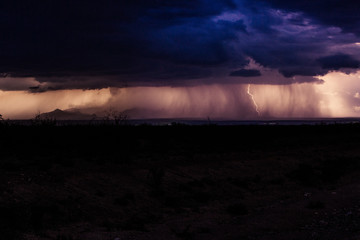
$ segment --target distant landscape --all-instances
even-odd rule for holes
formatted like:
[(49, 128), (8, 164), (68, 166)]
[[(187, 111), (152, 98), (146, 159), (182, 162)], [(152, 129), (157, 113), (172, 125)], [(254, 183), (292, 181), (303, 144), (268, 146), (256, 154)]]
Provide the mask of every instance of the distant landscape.
[(251, 119), (243, 120), (224, 119), (218, 118), (213, 119), (209, 117), (199, 118), (137, 118), (137, 115), (131, 115), (137, 110), (128, 110), (122, 112), (110, 109), (97, 114), (95, 113), (90, 114), (85, 113), (78, 109), (68, 109), (66, 110), (56, 109), (50, 112), (38, 113), (31, 119), (23, 119), (19, 120), (15, 119), (8, 119), (7, 122), (17, 124), (31, 125), (36, 120), (39, 122), (51, 122), (55, 125), (98, 125), (100, 124), (131, 125), (135, 126), (144, 124), (157, 126), (179, 124), (199, 126), (200, 125), (282, 125), (321, 125), (344, 124), (356, 124), (360, 123), (360, 118), (356, 117), (330, 118), (277, 118), (265, 117), (252, 120)]
[(55, 110), (51, 112), (43, 113), (39, 114), (39, 118), (41, 119), (45, 119), (64, 120), (92, 120), (97, 119), (97, 115), (95, 114), (85, 114), (76, 109), (65, 110), (65, 111), (59, 109), (55, 109)]

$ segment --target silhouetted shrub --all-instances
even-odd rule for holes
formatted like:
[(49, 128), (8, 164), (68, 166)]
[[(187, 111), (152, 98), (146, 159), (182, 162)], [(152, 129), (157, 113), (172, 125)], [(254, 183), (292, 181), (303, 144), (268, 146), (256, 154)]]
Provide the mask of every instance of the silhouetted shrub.
[(360, 163), (359, 159), (354, 157), (348, 157), (343, 156), (339, 157), (332, 157), (322, 162), (321, 167), (322, 175), (322, 179), (327, 182), (333, 183), (338, 181), (340, 178), (349, 173), (356, 170), (357, 169), (359, 169)]
[(156, 223), (163, 218), (162, 217), (161, 215), (150, 212), (149, 209), (142, 209), (142, 210), (129, 216), (130, 217), (124, 220), (120, 227), (124, 230), (147, 231), (146, 226), (148, 224), (152, 224)]
[(15, 204), (8, 204), (0, 207), (0, 227), (1, 239), (16, 240), (23, 239), (22, 237), (23, 233), (29, 229), (28, 222), (28, 210), (25, 205)]
[(10, 121), (9, 120), (5, 120), (1, 114), (0, 115), (0, 127), (5, 127), (10, 126)]
[(227, 207), (227, 212), (232, 215), (235, 216), (245, 215), (248, 214), (248, 210), (246, 206), (247, 205), (245, 205), (241, 203), (234, 203), (236, 204), (232, 204)]
[(128, 120), (129, 116), (124, 112), (120, 112), (113, 109), (109, 109), (109, 110), (105, 112), (105, 116), (104, 116), (103, 120), (105, 124), (123, 125), (127, 125), (128, 124)]
[(285, 179), (281, 177), (278, 177), (274, 178), (270, 180), (269, 181), (270, 184), (277, 185), (283, 185), (285, 183)]
[(316, 186), (318, 185), (321, 178), (321, 172), (320, 172), (314, 167), (310, 165), (306, 164), (299, 164), (297, 168), (288, 174), (288, 176), (289, 178), (294, 180), (297, 181), (303, 185), (308, 186)]
[(155, 195), (161, 195), (163, 191), (163, 184), (164, 180), (165, 172), (163, 168), (155, 168), (157, 167), (150, 169), (147, 176), (148, 180), (148, 183), (151, 188), (151, 194)]
[(325, 208), (325, 203), (321, 201), (310, 201), (306, 206), (306, 208), (311, 209), (321, 209)]
[(237, 187), (247, 189), (249, 188), (250, 182), (251, 180), (250, 179), (240, 178), (228, 178), (228, 180), (229, 182)]
[(114, 204), (117, 205), (122, 206), (126, 206), (130, 203), (135, 200), (135, 198), (133, 194), (134, 193), (129, 192), (127, 194), (126, 192), (123, 196), (115, 198), (114, 200)]
[(55, 120), (57, 119), (49, 117), (45, 116), (42, 116), (39, 112), (31, 121), (31, 125), (34, 126), (43, 126), (41, 127), (50, 126), (56, 126), (57, 121)]
[(59, 234), (61, 235), (57, 235), (56, 240), (73, 240), (73, 237), (71, 235)]
[(171, 229), (175, 236), (178, 238), (186, 240), (190, 240), (193, 239), (195, 234), (191, 230), (191, 225), (187, 225), (184, 229), (179, 230)]

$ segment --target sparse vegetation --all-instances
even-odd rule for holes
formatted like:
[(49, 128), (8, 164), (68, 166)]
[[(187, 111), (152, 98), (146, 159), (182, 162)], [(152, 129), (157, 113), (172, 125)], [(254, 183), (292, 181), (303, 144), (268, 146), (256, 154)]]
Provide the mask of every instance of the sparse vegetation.
[(325, 208), (325, 203), (322, 201), (310, 201), (307, 205), (306, 207), (309, 209), (321, 209)]
[(74, 238), (73, 239), (72, 235), (59, 234), (56, 238), (56, 240), (73, 240)]
[(232, 204), (227, 207), (227, 212), (232, 215), (237, 216), (245, 215), (248, 214), (248, 209), (244, 204), (240, 203), (234, 203), (236, 204)]
[(57, 122), (55, 118), (48, 117), (46, 116), (42, 116), (40, 112), (35, 115), (35, 116), (31, 121), (31, 125), (36, 126), (55, 126)]
[(6, 121), (0, 113), (0, 127), (5, 127), (10, 125), (10, 121), (8, 118)]
[[(116, 127), (109, 125), (53, 126), (37, 124), (28, 126), (12, 124), (1, 129), (0, 148), (0, 232), (3, 239), (77, 239), (103, 239), (126, 238), (129, 231), (133, 237), (152, 239), (160, 233), (163, 238), (194, 239), (210, 239), (227, 235), (229, 239), (241, 239), (247, 236), (256, 239), (310, 239), (315, 230), (319, 240), (329, 239), (327, 234), (330, 230), (335, 239), (349, 239), (360, 234), (358, 230), (360, 216), (357, 193), (354, 187), (360, 184), (359, 150), (360, 132), (357, 125), (341, 126), (298, 126), (294, 127), (264, 126), (150, 126), (132, 126)], [(300, 237), (289, 234), (296, 231)]]
[(118, 111), (114, 109), (110, 109), (105, 112), (105, 115), (103, 119), (106, 124), (122, 125), (126, 125), (128, 124), (128, 120), (129, 116), (126, 113)]
[(176, 237), (180, 238), (178, 239), (190, 240), (194, 238), (195, 233), (191, 231), (192, 229), (191, 230), (191, 225), (187, 225), (184, 229), (178, 230), (172, 229), (172, 231)]
[(148, 173), (149, 184), (152, 188), (156, 189), (160, 189), (162, 188), (164, 179), (165, 173), (164, 169), (160, 167), (153, 167), (155, 168), (151, 168)]

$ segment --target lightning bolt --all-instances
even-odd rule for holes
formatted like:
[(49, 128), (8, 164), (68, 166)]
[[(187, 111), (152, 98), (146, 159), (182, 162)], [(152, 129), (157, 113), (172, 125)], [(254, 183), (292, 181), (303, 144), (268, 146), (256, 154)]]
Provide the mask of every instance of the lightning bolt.
[(261, 116), (261, 111), (260, 113), (259, 108), (254, 98), (254, 96), (251, 92), (250, 89), (251, 91), (251, 84), (248, 84), (247, 93), (250, 97), (252, 101), (254, 106), (255, 106), (255, 111), (257, 112), (258, 116)]

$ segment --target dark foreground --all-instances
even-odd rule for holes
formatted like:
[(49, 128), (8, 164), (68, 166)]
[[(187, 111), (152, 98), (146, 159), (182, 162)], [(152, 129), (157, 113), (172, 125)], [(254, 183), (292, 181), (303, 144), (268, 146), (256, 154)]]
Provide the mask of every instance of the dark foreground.
[(108, 126), (0, 126), (0, 239), (50, 239), (63, 240), (102, 239), (107, 240), (122, 239), (262, 239), (303, 239), (360, 239), (360, 124), (347, 125), (313, 126), (141, 126), (134, 127)]

